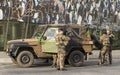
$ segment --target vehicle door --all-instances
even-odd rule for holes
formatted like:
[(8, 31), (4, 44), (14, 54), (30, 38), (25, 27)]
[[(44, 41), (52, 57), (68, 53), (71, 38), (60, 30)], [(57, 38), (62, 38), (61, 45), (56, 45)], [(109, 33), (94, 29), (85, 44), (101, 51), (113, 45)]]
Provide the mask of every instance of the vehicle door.
[(57, 53), (57, 48), (55, 40), (55, 38), (58, 32), (58, 28), (48, 28), (44, 34), (41, 40), (42, 46), (42, 52), (51, 53)]

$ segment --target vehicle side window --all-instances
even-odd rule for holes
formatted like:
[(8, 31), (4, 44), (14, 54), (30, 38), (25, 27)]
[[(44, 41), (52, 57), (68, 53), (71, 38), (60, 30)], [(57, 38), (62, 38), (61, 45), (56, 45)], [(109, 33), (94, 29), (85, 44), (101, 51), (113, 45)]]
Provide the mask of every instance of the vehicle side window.
[(48, 40), (55, 40), (55, 36), (57, 35), (58, 31), (58, 29), (56, 28), (48, 28), (44, 35), (47, 39)]

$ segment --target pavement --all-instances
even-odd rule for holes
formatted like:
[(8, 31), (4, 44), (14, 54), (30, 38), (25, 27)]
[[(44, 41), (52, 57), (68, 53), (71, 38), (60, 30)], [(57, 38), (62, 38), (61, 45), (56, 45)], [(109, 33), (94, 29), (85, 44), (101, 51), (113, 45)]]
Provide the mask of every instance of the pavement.
[(0, 52), (0, 64), (3, 63), (12, 63), (12, 62), (9, 56), (6, 56), (8, 55), (4, 52)]
[(55, 69), (57, 68), (53, 68), (52, 69), (51, 64), (45, 63), (41, 63), (41, 60), (36, 60), (36, 62), (32, 67), (28, 68), (21, 68), (15, 64), (13, 64), (9, 56), (7, 56), (5, 52), (0, 52), (0, 75), (119, 75), (120, 73), (120, 50), (114, 50), (112, 54), (113, 54), (113, 64), (111, 65), (106, 65), (98, 66), (97, 64), (98, 60), (98, 56), (99, 52), (97, 49), (97, 51), (93, 51), (93, 55), (90, 55), (89, 60), (84, 62), (83, 66), (79, 67), (73, 67), (69, 65), (66, 65), (66, 67), (67, 71), (59, 71)]

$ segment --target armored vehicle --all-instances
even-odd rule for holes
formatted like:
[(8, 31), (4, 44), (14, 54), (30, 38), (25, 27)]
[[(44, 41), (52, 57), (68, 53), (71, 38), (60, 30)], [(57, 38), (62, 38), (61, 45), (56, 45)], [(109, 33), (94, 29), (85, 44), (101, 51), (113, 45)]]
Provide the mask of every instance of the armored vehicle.
[(33, 34), (32, 38), (26, 39), (12, 40), (8, 41), (7, 46), (7, 53), (10, 57), (12, 59), (13, 63), (17, 64), (21, 67), (29, 67), (33, 65), (34, 59), (48, 59), (52, 58), (52, 55), (57, 53), (57, 47), (55, 41), (55, 37), (57, 33), (58, 29), (58, 28), (63, 27), (65, 29), (66, 33), (66, 35), (70, 37), (70, 40), (67, 46), (66, 47), (66, 62), (67, 62), (71, 65), (77, 67), (82, 65), (85, 59), (87, 59), (89, 54), (91, 53), (93, 46), (93, 42), (89, 36), (85, 33), (89, 33), (87, 32), (87, 28), (86, 26), (72, 25), (39, 25), (36, 29), (35, 33)]

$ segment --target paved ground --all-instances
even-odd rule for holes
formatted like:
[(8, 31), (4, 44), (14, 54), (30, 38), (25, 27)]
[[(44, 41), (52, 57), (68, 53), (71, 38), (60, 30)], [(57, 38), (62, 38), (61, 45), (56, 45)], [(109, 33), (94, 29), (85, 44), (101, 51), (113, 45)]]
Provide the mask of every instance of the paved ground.
[(42, 63), (41, 64), (41, 60), (37, 60), (35, 65), (32, 66), (34, 67), (26, 68), (21, 68), (11, 62), (10, 58), (3, 52), (0, 52), (0, 75), (119, 75), (120, 73), (120, 50), (116, 50), (114, 51), (113, 52), (113, 64), (111, 65), (98, 66), (97, 63), (98, 51), (93, 51), (93, 55), (90, 56), (90, 60), (89, 61), (85, 61), (84, 65), (80, 67), (72, 67), (68, 65), (67, 66), (66, 65), (67, 71), (57, 71), (55, 68), (51, 68), (50, 64)]

